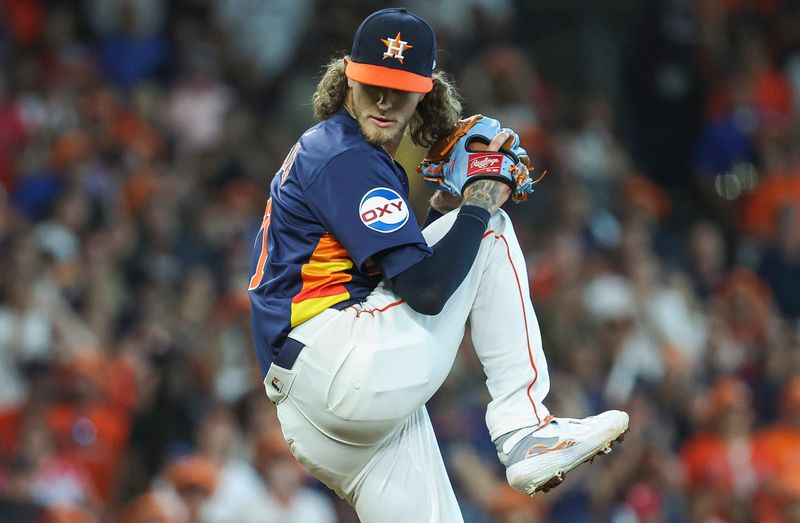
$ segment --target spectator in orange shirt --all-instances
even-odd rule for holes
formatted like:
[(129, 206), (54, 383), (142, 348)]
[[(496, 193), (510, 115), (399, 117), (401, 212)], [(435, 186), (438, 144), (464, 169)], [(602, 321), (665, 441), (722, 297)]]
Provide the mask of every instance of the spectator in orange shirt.
[(754, 416), (751, 393), (746, 384), (732, 377), (725, 377), (715, 382), (706, 399), (705, 429), (687, 439), (680, 453), (684, 468), (686, 485), (690, 494), (689, 501), (694, 520), (704, 520), (716, 517), (729, 521), (748, 521), (751, 503), (757, 484), (757, 480), (753, 460), (752, 431)]
[(795, 523), (800, 521), (800, 470), (796, 469), (786, 470), (786, 471), (779, 476), (776, 487), (776, 518), (773, 520), (759, 519), (759, 523)]
[(116, 371), (102, 354), (91, 351), (74, 354), (65, 371), (67, 381), (64, 392), (67, 397), (51, 406), (47, 414), (47, 422), (59, 449), (67, 456), (87, 469), (97, 492), (105, 503), (110, 502), (115, 491), (119, 461), (127, 447), (130, 428), (130, 411), (112, 403), (109, 397), (109, 380)]
[[(757, 433), (754, 442), (760, 480), (761, 491), (758, 505), (759, 521), (782, 521), (777, 518), (782, 504), (792, 484), (790, 475), (800, 470), (800, 373), (787, 381), (782, 390), (780, 402), (780, 417), (776, 424), (766, 428)], [(797, 477), (797, 492), (796, 502), (800, 502), (800, 477)]]

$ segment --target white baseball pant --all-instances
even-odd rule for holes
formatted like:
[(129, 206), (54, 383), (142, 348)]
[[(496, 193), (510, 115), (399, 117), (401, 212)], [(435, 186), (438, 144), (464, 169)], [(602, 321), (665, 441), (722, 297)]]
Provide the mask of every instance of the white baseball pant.
[[(305, 345), (291, 371), (272, 365), (264, 382), (269, 398), (276, 404), (283, 433), (294, 455), (312, 474), (349, 502), (363, 522), (463, 522), (425, 406), (450, 372), (469, 317), (473, 343), (484, 368), (491, 400), (487, 408), (486, 421), (492, 440), (513, 430), (537, 424), (549, 414), (542, 402), (549, 390), (549, 377), (538, 324), (529, 296), (526, 265), (509, 217), (502, 209), (493, 215), (470, 272), (439, 314), (431, 317), (417, 313), (381, 284), (362, 304), (338, 311), (331, 308), (294, 329), (289, 336)], [(422, 232), (432, 246), (448, 231), (457, 217), (457, 209), (438, 219)], [(271, 385), (277, 379), (278, 388)]]

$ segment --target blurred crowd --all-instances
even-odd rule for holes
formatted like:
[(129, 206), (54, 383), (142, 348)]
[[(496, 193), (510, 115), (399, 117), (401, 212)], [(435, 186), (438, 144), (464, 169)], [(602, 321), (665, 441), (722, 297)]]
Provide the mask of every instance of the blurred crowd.
[[(461, 86), (467, 110), (493, 116), (519, 132), (539, 171), (549, 172), (526, 205), (508, 206), (527, 256), (530, 283), (552, 375), (549, 409), (559, 416), (582, 417), (613, 406), (631, 413), (631, 431), (616, 451), (570, 473), (558, 490), (530, 499), (507, 488), (483, 421), (487, 398), (482, 371), (467, 336), (451, 376), (428, 406), (467, 522), (776, 523), (800, 522), (800, 3), (793, 0), (685, 0), (540, 3), (510, 0), (410, 0), (405, 6), (427, 18), (438, 32), (441, 65)], [(351, 509), (314, 481), (290, 456), (263, 388), (250, 339), (246, 286), (250, 253), (272, 176), (301, 131), (313, 123), (309, 98), (328, 58), (347, 51), (359, 21), (388, 2), (353, 0), (1, 0), (0, 13), (0, 521), (6, 523), (324, 523), (357, 521)], [(421, 152), (408, 145), (399, 157), (410, 173), (415, 211), (423, 215), (430, 192), (413, 175)]]

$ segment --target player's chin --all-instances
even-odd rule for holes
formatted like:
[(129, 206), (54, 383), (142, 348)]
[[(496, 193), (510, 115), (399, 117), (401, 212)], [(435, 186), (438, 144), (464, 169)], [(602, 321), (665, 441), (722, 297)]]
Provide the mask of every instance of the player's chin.
[(379, 128), (374, 126), (361, 129), (367, 141), (372, 144), (378, 146), (384, 146), (394, 141), (399, 133), (398, 130), (389, 128)]

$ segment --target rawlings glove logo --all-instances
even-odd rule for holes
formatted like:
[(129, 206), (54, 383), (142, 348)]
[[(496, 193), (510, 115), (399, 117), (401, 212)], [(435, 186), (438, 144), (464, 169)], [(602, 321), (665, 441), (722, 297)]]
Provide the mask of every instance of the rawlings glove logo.
[(467, 177), (468, 177), (480, 174), (500, 174), (501, 172), (504, 156), (502, 153), (484, 153), (480, 154), (470, 154), (467, 171)]
[(406, 203), (398, 193), (391, 189), (382, 187), (373, 189), (367, 192), (362, 199), (359, 206), (359, 217), (363, 224), (369, 228), (378, 232), (385, 233), (394, 232), (403, 226), (409, 219), (409, 211)]

